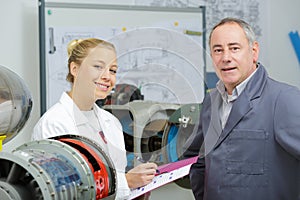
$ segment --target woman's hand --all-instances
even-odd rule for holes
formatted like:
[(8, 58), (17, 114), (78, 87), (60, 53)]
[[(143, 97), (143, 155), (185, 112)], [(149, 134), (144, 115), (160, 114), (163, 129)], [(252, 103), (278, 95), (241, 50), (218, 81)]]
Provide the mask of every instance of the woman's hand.
[(150, 183), (154, 177), (156, 173), (157, 165), (154, 163), (144, 163), (135, 167), (127, 172), (126, 177), (128, 184), (129, 188), (137, 188), (143, 186), (144, 186)]

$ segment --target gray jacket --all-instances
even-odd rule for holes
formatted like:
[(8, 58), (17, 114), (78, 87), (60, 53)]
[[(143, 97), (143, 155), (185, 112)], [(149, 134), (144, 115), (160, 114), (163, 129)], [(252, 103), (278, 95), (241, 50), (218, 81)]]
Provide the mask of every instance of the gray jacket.
[[(295, 87), (275, 81), (268, 77), (267, 73), (262, 65), (258, 65), (258, 70), (249, 81), (245, 89), (235, 101), (227, 122), (222, 131), (218, 109), (222, 100), (220, 94), (215, 88), (205, 97), (200, 116), (200, 121), (197, 133), (192, 136), (188, 142), (186, 147), (185, 157), (190, 157), (198, 154), (201, 148), (200, 156), (197, 163), (193, 164), (190, 171), (190, 179), (193, 192), (196, 199), (215, 200), (291, 200), (300, 199), (299, 195), (300, 187), (300, 167), (299, 163), (300, 157), (300, 90)], [(204, 144), (201, 149), (202, 142)]]

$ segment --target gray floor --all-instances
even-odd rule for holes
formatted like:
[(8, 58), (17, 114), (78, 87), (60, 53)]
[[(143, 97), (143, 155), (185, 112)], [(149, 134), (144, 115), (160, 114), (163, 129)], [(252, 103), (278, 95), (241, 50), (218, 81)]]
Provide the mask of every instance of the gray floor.
[(194, 200), (194, 197), (191, 190), (183, 188), (174, 183), (170, 183), (170, 184), (165, 185), (152, 191), (150, 196), (150, 200), (164, 200), (168, 199), (173, 200), (181, 199), (188, 200)]

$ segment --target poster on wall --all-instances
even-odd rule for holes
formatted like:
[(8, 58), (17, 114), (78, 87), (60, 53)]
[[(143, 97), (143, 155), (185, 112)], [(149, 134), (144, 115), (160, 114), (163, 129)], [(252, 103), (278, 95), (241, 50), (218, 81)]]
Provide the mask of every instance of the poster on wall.
[[(118, 63), (117, 84), (128, 84), (139, 88), (145, 100), (166, 103), (183, 104), (192, 103), (201, 103), (203, 99), (205, 90), (204, 75), (205, 70), (202, 29), (203, 24), (201, 10), (200, 8), (192, 9), (186, 9), (138, 10), (125, 9), (118, 7), (118, 9), (102, 9), (100, 13), (95, 10), (76, 9), (56, 8), (48, 9), (46, 20), (46, 47), (47, 109), (59, 100), (61, 93), (70, 89), (70, 85), (66, 80), (68, 69), (67, 63), (68, 59), (67, 52), (67, 45), (71, 40), (95, 37), (112, 42), (116, 46)], [(104, 21), (96, 21), (95, 24), (91, 24), (91, 19), (102, 19), (109, 18), (110, 22)], [(79, 16), (77, 23), (73, 13)], [(124, 16), (123, 20), (115, 16)], [(82, 19), (84, 15), (86, 19)], [(89, 15), (85, 14), (87, 11)]]

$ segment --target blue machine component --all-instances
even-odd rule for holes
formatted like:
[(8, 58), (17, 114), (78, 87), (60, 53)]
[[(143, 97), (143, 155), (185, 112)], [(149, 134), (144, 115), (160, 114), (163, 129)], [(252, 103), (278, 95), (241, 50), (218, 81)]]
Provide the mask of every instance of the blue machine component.
[(49, 154), (38, 155), (36, 154), (32, 161), (33, 162), (35, 162), (48, 173), (56, 188), (57, 192), (61, 192), (66, 188), (71, 188), (75, 186), (79, 186), (81, 182), (81, 180), (79, 172), (77, 171), (75, 166), (71, 165), (72, 163), (66, 158), (64, 158), (60, 156), (53, 157), (53, 155)]
[(169, 162), (173, 162), (178, 161), (177, 144), (178, 133), (178, 129), (177, 125), (173, 124), (172, 124), (170, 128), (170, 130), (168, 134), (167, 141), (168, 141), (167, 143), (168, 145), (167, 146), (168, 158)]
[(296, 32), (290, 32), (289, 35), (291, 41), (293, 46), (298, 59), (299, 65), (300, 63), (300, 38), (298, 32), (299, 31), (294, 31)]
[(128, 171), (134, 167), (134, 160), (135, 158), (134, 153), (130, 152), (132, 153), (127, 153), (127, 164), (126, 171)]

